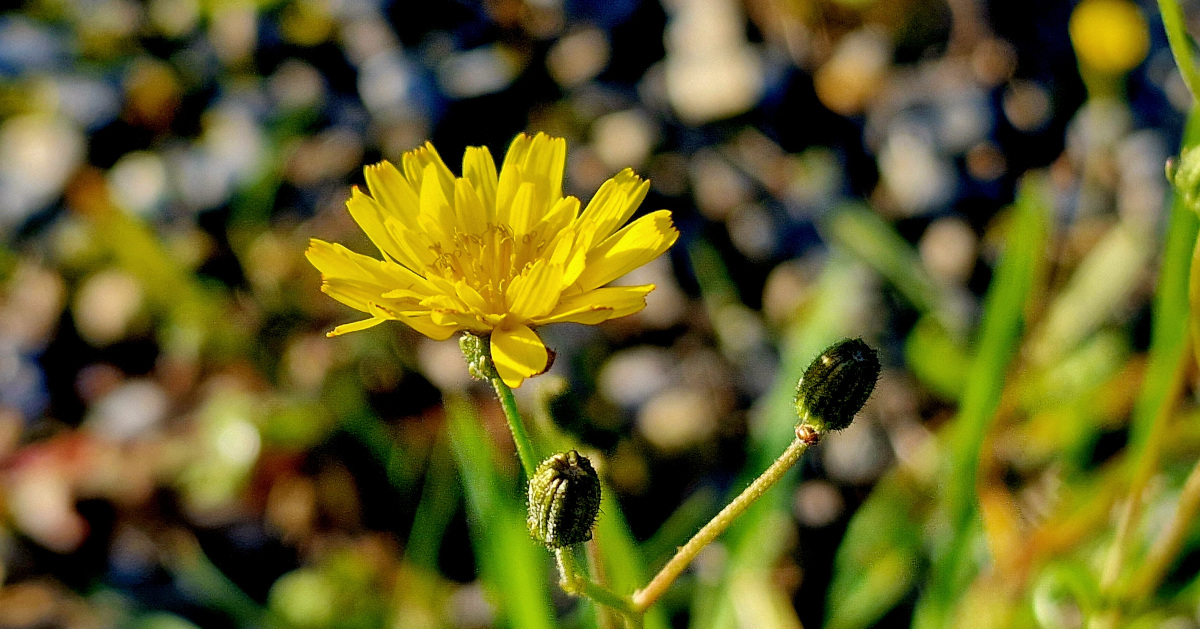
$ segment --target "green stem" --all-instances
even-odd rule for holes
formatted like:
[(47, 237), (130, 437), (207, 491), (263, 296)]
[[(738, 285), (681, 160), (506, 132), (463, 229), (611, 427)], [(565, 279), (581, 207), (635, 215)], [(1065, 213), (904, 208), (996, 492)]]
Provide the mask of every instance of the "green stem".
[(819, 434), (803, 426), (797, 430), (797, 436), (779, 458), (685, 544), (646, 586), (633, 594), (632, 600), (635, 611), (642, 612), (659, 599), (697, 555), (705, 547), (723, 532), (744, 512), (791, 469), (807, 449), (819, 439)]
[(1167, 35), (1170, 48), (1185, 84), (1195, 99), (1200, 83), (1200, 76), (1197, 72), (1192, 53), (1191, 41), (1186, 29), (1184, 13), (1177, 0), (1159, 0), (1159, 5), (1165, 31)]
[(501, 405), (513, 436), (517, 451), (527, 478), (532, 478), (539, 462), (536, 453), (517, 406), (512, 390), (499, 377), (495, 377), (490, 379)]
[(560, 585), (567, 594), (577, 595), (581, 592), (585, 578), (579, 571), (575, 557), (573, 547), (553, 549), (560, 574)]
[(560, 584), (563, 590), (571, 595), (587, 597), (597, 603), (609, 607), (622, 613), (627, 617), (641, 615), (628, 597), (622, 597), (593, 581), (581, 573), (575, 555), (575, 547), (554, 549), (554, 553), (560, 572)]

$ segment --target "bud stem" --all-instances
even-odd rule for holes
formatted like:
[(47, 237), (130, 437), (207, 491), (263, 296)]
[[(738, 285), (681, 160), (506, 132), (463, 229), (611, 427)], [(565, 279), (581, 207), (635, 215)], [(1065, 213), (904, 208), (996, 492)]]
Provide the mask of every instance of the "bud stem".
[(638, 612), (642, 612), (659, 599), (697, 555), (705, 547), (729, 527), (732, 522), (743, 513), (790, 470), (808, 448), (819, 440), (821, 434), (803, 423), (797, 430), (796, 438), (771, 466), (758, 477), (738, 496), (702, 528), (679, 550), (647, 585), (632, 595), (633, 609)]
[(592, 580), (580, 572), (578, 562), (575, 555), (578, 545), (569, 547), (557, 548), (554, 552), (560, 573), (560, 585), (563, 591), (573, 596), (580, 596), (589, 598), (595, 603), (609, 607), (624, 615), (627, 621), (633, 621), (638, 624), (641, 614), (634, 606), (629, 598), (618, 595)]

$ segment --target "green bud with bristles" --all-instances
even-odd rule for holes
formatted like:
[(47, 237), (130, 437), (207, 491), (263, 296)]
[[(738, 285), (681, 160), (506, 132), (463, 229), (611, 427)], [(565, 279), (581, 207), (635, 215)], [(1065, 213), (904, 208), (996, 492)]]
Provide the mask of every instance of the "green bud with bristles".
[(1185, 147), (1177, 158), (1173, 157), (1167, 161), (1166, 172), (1167, 178), (1175, 187), (1187, 206), (1194, 211), (1200, 211), (1200, 150), (1194, 147)]
[(474, 335), (468, 332), (464, 332), (459, 339), (460, 348), (466, 360), (469, 374), (476, 379), (488, 381), (498, 377), (491, 359), (489, 343), (487, 338)]
[(551, 549), (564, 548), (590, 540), (601, 502), (601, 489), (598, 475), (588, 459), (574, 450), (553, 455), (540, 464), (528, 484), (528, 527), (533, 537)]
[(795, 396), (795, 405), (801, 426), (807, 426), (819, 434), (840, 430), (849, 426), (855, 415), (863, 406), (872, 393), (879, 376), (881, 367), (875, 350), (860, 339), (846, 339), (829, 347), (813, 360), (798, 383)]

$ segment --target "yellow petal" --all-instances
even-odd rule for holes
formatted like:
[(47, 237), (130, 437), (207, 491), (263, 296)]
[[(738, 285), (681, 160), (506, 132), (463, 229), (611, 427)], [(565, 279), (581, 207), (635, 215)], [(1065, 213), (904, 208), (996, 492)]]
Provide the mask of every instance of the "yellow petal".
[(563, 297), (553, 312), (546, 316), (534, 319), (533, 322), (538, 325), (563, 322), (570, 322), (586, 324), (595, 324), (611, 319), (625, 316), (636, 313), (645, 307), (645, 296), (656, 287), (651, 285), (606, 287), (574, 295)]
[(334, 299), (344, 304), (363, 312), (369, 312), (368, 302), (379, 298), (379, 291), (382, 287), (375, 285), (363, 285), (365, 283), (335, 278), (325, 278), (320, 290)]
[[(595, 225), (587, 222), (577, 222), (576, 225), (566, 230), (572, 234), (572, 242), (571, 247), (566, 253), (563, 281), (565, 287), (575, 283), (585, 268), (587, 256), (595, 237)], [(560, 252), (556, 249), (554, 253), (557, 258)]]
[(428, 297), (415, 291), (403, 289), (395, 289), (382, 294), (382, 298), (400, 303), (416, 304)]
[(496, 193), (498, 177), (493, 159), (487, 147), (467, 147), (463, 160), (463, 177), (470, 182), (487, 210), (492, 214), (488, 219), (489, 223), (495, 221), (494, 213), (496, 202)]
[(652, 260), (667, 250), (678, 238), (679, 232), (673, 227), (669, 210), (659, 210), (637, 220), (593, 248), (587, 255), (586, 266), (576, 282), (585, 291), (604, 285)]
[(455, 283), (455, 291), (458, 298), (469, 308), (476, 313), (485, 313), (490, 310), (489, 306), (477, 290), (469, 285), (464, 281), (461, 280)]
[(592, 223), (596, 228), (596, 239), (602, 241), (624, 224), (633, 214), (644, 199), (649, 189), (649, 181), (641, 179), (630, 169), (625, 169), (604, 183), (591, 200), (579, 219)]
[(556, 305), (561, 293), (562, 281), (562, 267), (539, 259), (526, 268), (522, 273), (513, 279), (506, 292), (506, 297), (509, 304), (508, 311), (516, 321), (525, 321), (549, 312)]
[(469, 330), (478, 334), (485, 334), (492, 331), (493, 326), (484, 324), (474, 317), (468, 314), (462, 312), (450, 310), (432, 310), (429, 312), (430, 320), (436, 325), (453, 327), (456, 330)]
[(432, 248), (433, 242), (425, 231), (420, 228), (411, 229), (402, 225), (397, 219), (389, 217), (385, 221), (385, 226), (396, 245), (407, 259), (413, 260), (417, 266), (411, 267), (413, 271), (426, 276), (426, 270), (437, 258)]
[(419, 211), (419, 200), (418, 191), (410, 184), (393, 164), (386, 160), (364, 168), (364, 174), (371, 196), (393, 217), (410, 229), (416, 229), (416, 217)]
[(535, 230), (540, 234), (551, 237), (560, 233), (578, 217), (580, 202), (576, 197), (569, 196), (559, 200), (544, 217)]
[(384, 256), (396, 261), (412, 270), (421, 268), (420, 261), (412, 257), (409, 252), (398, 244), (392, 233), (386, 226), (386, 212), (375, 199), (369, 197), (356, 186), (352, 188), (352, 197), (346, 201), (347, 208), (352, 217), (372, 242)]
[(324, 279), (338, 278), (354, 280), (382, 287), (380, 293), (395, 289), (409, 289), (424, 293), (429, 293), (429, 286), (425, 279), (401, 265), (379, 260), (353, 252), (340, 244), (330, 243), (317, 239), (310, 239), (310, 245), (305, 254), (307, 258), (322, 274)]
[(538, 222), (548, 209), (562, 197), (562, 183), (566, 157), (566, 139), (552, 137), (539, 132), (531, 141), (521, 171), (523, 182), (534, 183), (533, 223)]
[[(445, 164), (431, 143), (427, 142), (422, 146), (407, 152), (402, 157), (402, 162), (404, 173), (414, 190), (422, 190), (425, 174), (431, 173), (436, 175), (436, 180), (442, 189), (444, 196), (448, 198), (452, 197), (455, 177)], [(428, 170), (428, 166), (433, 166), (433, 171)]]
[(510, 225), (517, 240), (529, 232), (533, 224), (534, 185), (530, 183), (522, 183), (519, 188), (512, 202), (508, 224)]
[(531, 139), (526, 134), (518, 134), (509, 146), (498, 178), (496, 198), (497, 222), (509, 224), (509, 209), (520, 185), (523, 181), (522, 169)]
[(467, 234), (481, 234), (485, 231), (488, 220), (488, 216), (483, 203), (469, 180), (462, 178), (455, 181), (454, 208), (458, 223)]
[(390, 307), (409, 307), (422, 300), (426, 297), (420, 296), (416, 299), (395, 296), (413, 291), (396, 290), (381, 293), (386, 287), (371, 283), (341, 278), (325, 278), (321, 287), (321, 291), (342, 303), (363, 312), (371, 313), (369, 304), (373, 302), (385, 303)]
[[(447, 242), (452, 235), (457, 222), (453, 209), (442, 187), (438, 181), (435, 164), (426, 165), (420, 196), (420, 215), (418, 219), (418, 223), (423, 231), (437, 241)], [(453, 194), (453, 186), (450, 193)]]
[(398, 320), (408, 325), (418, 332), (435, 340), (446, 340), (456, 332), (459, 328), (455, 326), (447, 326), (434, 323), (431, 318), (431, 313), (425, 312), (401, 312), (376, 303), (370, 303), (370, 311), (375, 317)]
[(383, 318), (371, 318), (337, 326), (332, 330), (326, 333), (326, 337), (334, 337), (353, 332), (364, 330), (375, 326), (387, 320)]
[(520, 387), (524, 379), (542, 373), (547, 368), (548, 354), (547, 349), (535, 332), (526, 325), (519, 325), (512, 329), (498, 329), (493, 332), (491, 338), (491, 350), (492, 358), (498, 374), (507, 386), (514, 388)]

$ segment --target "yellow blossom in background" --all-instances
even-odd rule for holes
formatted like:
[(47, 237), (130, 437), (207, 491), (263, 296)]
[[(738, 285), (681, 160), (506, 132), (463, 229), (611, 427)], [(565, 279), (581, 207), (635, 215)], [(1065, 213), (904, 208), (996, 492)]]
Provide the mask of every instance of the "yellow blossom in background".
[(1140, 64), (1147, 54), (1149, 46), (1149, 34), (1145, 19), (1136, 5), (1125, 0), (1084, 0), (1074, 9), (1069, 22), (1069, 33), (1080, 62), (1086, 66), (1110, 74), (1124, 74)]
[(665, 252), (679, 237), (668, 210), (654, 211), (622, 228), (643, 200), (650, 185), (627, 168), (603, 184), (583, 211), (579, 199), (561, 195), (566, 155), (566, 140), (541, 134), (516, 136), (498, 173), (487, 147), (468, 147), (463, 158), (462, 177), (455, 177), (430, 143), (404, 154), (400, 169), (387, 161), (364, 168), (369, 195), (355, 187), (347, 204), (350, 214), (380, 251), (382, 260), (355, 253), (341, 245), (313, 239), (305, 255), (322, 274), (322, 291), (371, 317), (335, 328), (329, 336), (366, 329), (388, 320), (399, 320), (435, 340), (445, 340), (459, 330), (491, 335), (492, 358), (499, 376), (512, 388), (546, 369), (550, 354), (533, 327), (558, 322), (594, 324), (640, 311), (654, 285), (608, 287), (604, 286)]

